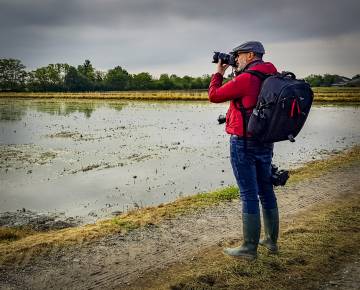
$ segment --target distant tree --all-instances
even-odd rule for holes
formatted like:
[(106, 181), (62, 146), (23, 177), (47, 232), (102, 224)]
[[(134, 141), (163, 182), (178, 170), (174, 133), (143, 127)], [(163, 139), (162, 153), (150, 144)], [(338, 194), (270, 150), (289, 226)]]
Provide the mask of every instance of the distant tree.
[(106, 77), (106, 72), (100, 71), (95, 71), (94, 76), (95, 74), (94, 86), (95, 90), (104, 90), (105, 88), (105, 82), (104, 84)]
[(25, 71), (25, 67), (20, 60), (11, 58), (7, 59), (3, 58), (5, 59), (0, 59), (0, 91), (17, 91), (25, 89), (25, 81), (27, 76), (27, 72)]
[(321, 86), (323, 82), (323, 77), (320, 75), (315, 75), (313, 74), (307, 77), (305, 77), (305, 79), (311, 86), (316, 87)]
[[(147, 71), (132, 75), (120, 66), (118, 66), (105, 72), (99, 71), (95, 69), (89, 60), (85, 60), (83, 64), (76, 67), (71, 66), (67, 64), (50, 64), (47, 66), (38, 68), (28, 73), (25, 71), (25, 67), (20, 60), (8, 58), (10, 59), (0, 59), (0, 91), (7, 91), (11, 90), (16, 91), (24, 90), (37, 91), (68, 91), (117, 90), (146, 90), (150, 89), (171, 90), (208, 89), (211, 80), (211, 76), (207, 74), (200, 77), (192, 77), (187, 75), (180, 77), (174, 74), (170, 75), (166, 73), (160, 75), (159, 79), (155, 79)], [(356, 75), (351, 79), (335, 74), (329, 74), (319, 75), (311, 74), (304, 79), (309, 82), (311, 86), (330, 86), (334, 84), (338, 84), (350, 86), (360, 86), (360, 74)], [(224, 80), (224, 84), (233, 78), (229, 74)]]
[(307, 77), (305, 77), (305, 79), (310, 85), (314, 87), (325, 86), (330, 86), (334, 84), (340, 83), (344, 83), (350, 80), (349, 78), (335, 74), (324, 74), (323, 76), (319, 75), (311, 75)]
[(192, 77), (186, 75), (182, 78), (183, 80), (183, 88), (186, 89), (191, 89), (191, 87)]
[(92, 65), (90, 61), (91, 60), (85, 60), (84, 64), (83, 65), (79, 65), (77, 69), (78, 71), (79, 72), (90, 80), (94, 82), (95, 80), (95, 70)]
[(170, 79), (168, 74), (161, 74), (159, 80), (159, 89), (163, 89), (168, 90), (173, 88), (174, 86), (174, 85), (171, 79)]
[(175, 74), (173, 74), (170, 76), (170, 80), (172, 84), (172, 89), (180, 90), (184, 88), (184, 80), (180, 77)]
[(323, 79), (323, 81), (321, 85), (324, 86), (330, 86), (334, 83), (336, 83), (336, 80), (341, 78), (338, 75), (324, 74)]
[(106, 90), (125, 90), (129, 88), (130, 87), (131, 77), (128, 72), (119, 66), (117, 66), (113, 69), (110, 69), (107, 74), (104, 81), (105, 85)]
[(203, 87), (202, 79), (199, 77), (195, 78), (193, 78), (191, 82), (191, 89), (202, 89)]
[(72, 91), (88, 91), (93, 89), (93, 82), (90, 80), (76, 69), (75, 67), (71, 66), (70, 65), (68, 72), (65, 77), (65, 86), (67, 90)]
[(28, 89), (32, 91), (62, 91), (66, 90), (65, 83), (65, 77), (68, 72), (70, 66), (67, 64), (63, 64), (57, 63), (59, 64), (49, 64), (48, 66), (39, 68), (29, 73), (28, 80)]
[(134, 74), (132, 77), (132, 89), (141, 90), (145, 90), (152, 89), (152, 82), (153, 78), (152, 77), (149, 73), (145, 72), (142, 72), (138, 74)]
[(203, 75), (202, 78), (203, 85), (203, 89), (207, 89), (209, 87), (211, 79), (211, 76), (207, 74), (205, 75)]

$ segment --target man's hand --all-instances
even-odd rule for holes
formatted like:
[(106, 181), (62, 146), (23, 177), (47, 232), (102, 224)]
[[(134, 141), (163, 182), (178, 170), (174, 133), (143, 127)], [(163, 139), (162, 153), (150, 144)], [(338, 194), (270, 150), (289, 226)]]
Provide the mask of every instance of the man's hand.
[(217, 64), (217, 72), (221, 74), (222, 75), (224, 75), (226, 70), (229, 66), (228, 64), (223, 64), (222, 65), (221, 60), (220, 58)]

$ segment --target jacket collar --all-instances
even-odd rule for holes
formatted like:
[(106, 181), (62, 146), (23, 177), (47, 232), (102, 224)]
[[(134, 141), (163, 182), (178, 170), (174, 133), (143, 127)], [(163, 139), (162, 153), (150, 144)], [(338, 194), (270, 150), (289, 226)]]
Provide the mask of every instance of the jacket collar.
[(249, 63), (241, 70), (242, 72), (254, 66), (264, 62), (264, 61), (260, 59), (256, 59)]
[(250, 68), (254, 66), (259, 64), (264, 63), (264, 61), (260, 59), (257, 59), (253, 61), (246, 65), (247, 66), (243, 69), (245, 70)]
[(246, 65), (242, 70), (235, 72), (235, 74), (236, 76), (242, 73), (246, 70), (254, 66), (259, 64), (264, 63), (264, 61), (260, 59), (255, 59), (257, 60), (254, 60)]

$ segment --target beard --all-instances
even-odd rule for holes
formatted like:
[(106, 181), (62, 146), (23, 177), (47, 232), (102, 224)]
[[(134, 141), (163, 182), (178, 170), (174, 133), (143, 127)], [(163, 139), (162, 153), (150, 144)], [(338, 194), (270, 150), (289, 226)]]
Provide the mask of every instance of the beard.
[(238, 64), (236, 68), (236, 71), (240, 72), (241, 71), (245, 68), (247, 64), (246, 61), (242, 61), (238, 62)]

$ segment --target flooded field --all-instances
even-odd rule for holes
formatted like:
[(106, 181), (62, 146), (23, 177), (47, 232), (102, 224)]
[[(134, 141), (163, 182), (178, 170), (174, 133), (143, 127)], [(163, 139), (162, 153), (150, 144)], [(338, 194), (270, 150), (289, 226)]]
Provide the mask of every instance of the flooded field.
[[(178, 197), (211, 190), (235, 183), (230, 165), (228, 137), (222, 125), (217, 124), (217, 116), (226, 112), (227, 104), (210, 104), (206, 102), (162, 102), (118, 101), (42, 100), (0, 99), (0, 212), (15, 211), (24, 208), (39, 212), (56, 212), (65, 216), (78, 217), (87, 222), (138, 207), (172, 201)], [(327, 154), (360, 143), (360, 121), (359, 108), (352, 106), (314, 106), (303, 130), (294, 143), (282, 142), (275, 145), (274, 162), (284, 168), (294, 168), (310, 160), (320, 158)]]

